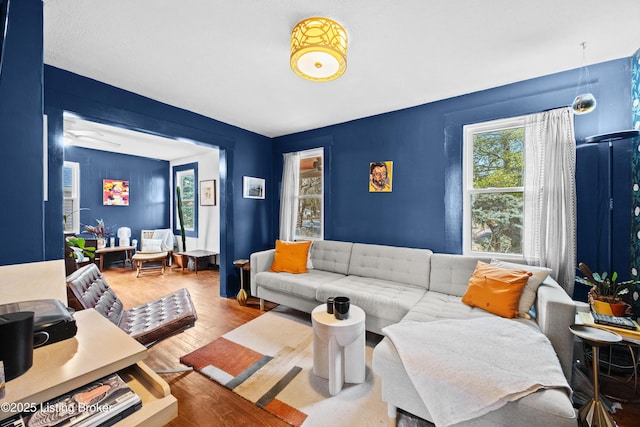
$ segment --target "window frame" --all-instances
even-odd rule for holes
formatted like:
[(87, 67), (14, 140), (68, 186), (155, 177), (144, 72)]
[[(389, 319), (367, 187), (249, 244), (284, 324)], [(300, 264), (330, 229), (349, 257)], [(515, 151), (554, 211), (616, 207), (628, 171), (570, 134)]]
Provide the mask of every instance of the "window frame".
[[(463, 183), (462, 187), (463, 197), (463, 219), (462, 230), (463, 254), (467, 255), (493, 257), (499, 257), (503, 259), (521, 259), (523, 255), (518, 253), (488, 252), (490, 251), (472, 251), (471, 196), (479, 194), (514, 193), (522, 193), (524, 198), (524, 182), (522, 187), (493, 187), (477, 189), (473, 187), (473, 136), (476, 134), (515, 128), (525, 128), (525, 116), (518, 116), (516, 117), (506, 118), (464, 125), (463, 128), (463, 144), (462, 171)], [(526, 163), (526, 153), (523, 139), (523, 153)], [(524, 222), (523, 223), (522, 237), (525, 235)]]
[[(72, 200), (72, 208), (70, 213), (71, 225), (68, 229), (65, 222), (63, 225), (63, 232), (68, 233), (80, 234), (80, 165), (78, 162), (63, 161), (63, 181), (62, 185), (63, 199), (63, 215), (69, 215), (64, 213), (65, 209), (66, 200)], [(64, 168), (71, 168), (71, 196), (65, 196), (64, 173)], [(67, 222), (69, 221), (69, 217), (67, 217)]]
[(173, 226), (175, 234), (180, 234), (181, 232), (179, 221), (176, 189), (180, 176), (187, 174), (188, 171), (192, 170), (194, 178), (194, 197), (193, 202), (194, 210), (193, 208), (194, 216), (194, 229), (189, 229), (185, 228), (185, 233), (186, 237), (198, 237), (198, 213), (199, 209), (198, 200), (198, 162), (194, 162), (181, 165), (173, 166), (172, 199), (174, 200), (173, 215)]
[[(325, 160), (324, 147), (315, 148), (301, 151), (298, 152), (298, 166), (297, 170), (298, 174), (298, 187), (296, 190), (296, 194), (294, 197), (294, 205), (296, 208), (296, 213), (301, 199), (319, 199), (320, 203), (320, 230), (319, 237), (315, 237), (303, 236), (298, 234), (296, 224), (293, 224), (293, 234), (295, 241), (305, 241), (324, 240), (324, 230), (325, 208), (324, 198), (325, 190), (325, 178), (324, 174), (325, 168)], [(303, 159), (313, 158), (314, 157), (322, 157), (321, 174), (321, 191), (319, 195), (301, 195), (299, 191), (300, 181), (301, 179), (299, 175), (300, 171), (300, 166)]]

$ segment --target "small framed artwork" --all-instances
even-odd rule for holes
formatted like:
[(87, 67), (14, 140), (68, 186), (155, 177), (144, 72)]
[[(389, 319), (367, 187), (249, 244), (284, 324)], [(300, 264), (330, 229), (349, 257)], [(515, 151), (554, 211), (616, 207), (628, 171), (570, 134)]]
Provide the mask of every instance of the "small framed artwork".
[(244, 176), (243, 179), (243, 198), (261, 199), (265, 199), (265, 180), (260, 178)]
[(216, 180), (205, 180), (200, 182), (200, 206), (216, 206)]
[(122, 206), (129, 206), (129, 182), (127, 181), (110, 179), (103, 179), (103, 205)]
[(370, 162), (369, 187), (369, 192), (392, 192), (393, 161), (380, 161), (378, 162)]

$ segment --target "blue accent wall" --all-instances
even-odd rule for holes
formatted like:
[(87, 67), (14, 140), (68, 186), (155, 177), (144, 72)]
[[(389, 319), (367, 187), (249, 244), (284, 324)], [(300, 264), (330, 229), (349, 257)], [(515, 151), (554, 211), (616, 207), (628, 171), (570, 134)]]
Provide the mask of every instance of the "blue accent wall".
[[(10, 5), (4, 45), (2, 67), (0, 71), (0, 143), (2, 150), (0, 161), (0, 179), (3, 184), (2, 198), (5, 203), (0, 212), (0, 239), (3, 243), (0, 247), (0, 265), (4, 265), (39, 261), (44, 258), (44, 230), (43, 225), (44, 209), (43, 176), (43, 115), (42, 86), (43, 68), (42, 62), (43, 50), (43, 5), (41, 0), (12, 0)], [(62, 234), (62, 216), (59, 216), (59, 227)]]
[[(278, 230), (279, 187), (283, 152), (320, 146), (325, 146), (326, 209), (325, 238), (332, 239), (429, 248), (445, 252), (461, 252), (460, 154), (462, 124), (536, 112), (571, 104), (580, 70), (573, 70), (411, 108), (272, 139), (81, 76), (43, 64), (43, 8), (41, 0), (12, 1), (0, 75), (0, 142), (3, 148), (0, 171), (4, 198), (13, 204), (0, 213), (1, 239), (12, 244), (0, 246), (0, 265), (63, 258), (61, 173), (65, 153), (62, 146), (63, 112), (69, 111), (84, 119), (168, 137), (179, 137), (220, 148), (221, 268), (221, 295), (234, 296), (238, 289), (238, 274), (231, 261), (248, 257), (251, 252), (273, 246)], [(592, 114), (576, 117), (578, 205), (578, 259), (598, 270), (606, 268), (607, 215), (606, 184), (607, 147), (600, 145), (583, 146), (580, 142), (585, 136), (631, 128), (631, 58), (625, 58), (589, 67), (598, 107)], [(623, 274), (629, 270), (630, 186), (631, 148), (619, 143), (614, 148), (615, 191), (614, 228), (614, 269)], [(393, 193), (368, 193), (368, 166), (371, 161), (394, 161)], [(242, 176), (266, 178), (267, 188), (265, 200), (242, 199)], [(48, 201), (43, 203), (42, 109), (48, 115)]]
[[(97, 219), (103, 219), (106, 226), (112, 227), (114, 238), (118, 227), (130, 227), (132, 232), (131, 239), (141, 240), (140, 233), (142, 229), (150, 229), (171, 228), (169, 215), (171, 211), (170, 188), (169, 182), (170, 166), (169, 162), (165, 161), (69, 146), (65, 150), (65, 160), (80, 163), (80, 197), (81, 207), (90, 209), (80, 212), (80, 223), (95, 226)], [(102, 198), (102, 179), (115, 179), (129, 181), (129, 206), (104, 206)]]
[[(462, 128), (464, 124), (522, 115), (570, 105), (574, 97), (579, 70), (573, 70), (401, 110), (274, 139), (274, 177), (281, 176), (283, 152), (311, 147), (310, 141), (325, 141), (324, 146), (330, 145), (331, 155), (325, 171), (330, 191), (325, 198), (331, 210), (325, 221), (325, 237), (329, 239), (428, 248), (438, 252), (462, 253)], [(578, 259), (600, 270), (606, 257), (606, 230), (604, 222), (606, 203), (606, 154), (603, 147), (594, 146), (577, 148), (578, 221)], [(630, 128), (630, 58), (590, 66), (592, 89), (598, 101), (598, 108), (590, 114), (575, 117), (576, 138), (580, 146), (585, 136)], [(617, 271), (628, 271), (630, 211), (628, 193), (630, 153), (620, 145), (616, 150), (616, 185), (620, 201), (616, 206), (614, 238), (619, 244), (614, 254)], [(393, 191), (389, 193), (368, 193), (368, 166), (371, 161), (394, 161)]]
[[(252, 199), (242, 199), (242, 176), (258, 176), (272, 183), (272, 165), (263, 160), (272, 156), (272, 144), (269, 138), (175, 107), (51, 66), (44, 66), (45, 110), (48, 116), (50, 137), (56, 142), (49, 147), (50, 159), (48, 168), (56, 173), (62, 168), (62, 161), (56, 153), (60, 150), (63, 112), (68, 111), (84, 119), (171, 138), (182, 138), (220, 149), (220, 207), (221, 211), (220, 230), (220, 292), (222, 296), (234, 297), (239, 289), (239, 275), (233, 264), (234, 259), (247, 258), (251, 252), (261, 249), (267, 244), (266, 236), (270, 236), (273, 222), (271, 206), (273, 196), (267, 193), (266, 199), (257, 203)], [(61, 258), (63, 245), (62, 234), (62, 197), (55, 200), (51, 199), (45, 225), (59, 224), (60, 232), (47, 235), (47, 240), (55, 250), (50, 256)], [(60, 186), (61, 180), (49, 185)]]

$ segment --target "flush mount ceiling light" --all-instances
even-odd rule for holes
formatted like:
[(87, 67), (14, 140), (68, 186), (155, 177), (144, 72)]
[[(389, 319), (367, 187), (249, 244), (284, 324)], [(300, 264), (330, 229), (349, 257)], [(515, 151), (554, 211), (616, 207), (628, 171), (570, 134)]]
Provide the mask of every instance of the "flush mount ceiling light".
[(311, 17), (301, 21), (292, 29), (290, 64), (293, 71), (300, 76), (311, 81), (329, 81), (340, 77), (346, 69), (347, 34), (343, 26), (331, 19), (320, 17)]
[[(576, 89), (576, 96), (572, 104), (573, 112), (578, 115), (589, 113), (595, 109), (597, 104), (595, 96), (592, 94), (591, 89), (590, 78), (588, 68), (586, 64), (586, 41), (581, 43), (583, 50), (583, 65), (580, 71), (578, 82)], [(586, 85), (586, 92), (580, 94), (580, 88), (583, 76), (583, 72)]]

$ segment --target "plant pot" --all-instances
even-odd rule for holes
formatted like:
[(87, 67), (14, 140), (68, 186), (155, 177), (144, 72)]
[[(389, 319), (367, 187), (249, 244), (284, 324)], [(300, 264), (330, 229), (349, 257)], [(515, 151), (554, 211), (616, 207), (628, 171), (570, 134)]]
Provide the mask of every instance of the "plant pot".
[(624, 316), (626, 309), (626, 304), (624, 303), (610, 303), (610, 307), (612, 312), (614, 316), (618, 316), (619, 317)]
[(625, 315), (627, 304), (623, 302), (610, 302), (599, 300), (592, 299), (591, 303), (592, 309), (597, 313), (607, 315), (611, 315), (620, 317)]
[(188, 265), (188, 257), (180, 254), (174, 253), (173, 256), (174, 263), (177, 267), (185, 269)]
[(107, 242), (105, 238), (97, 238), (97, 247), (98, 249), (102, 249), (106, 247), (106, 242)]
[(593, 299), (591, 303), (592, 310), (597, 313), (607, 315), (613, 315), (613, 312), (611, 308), (611, 304), (607, 302)]

